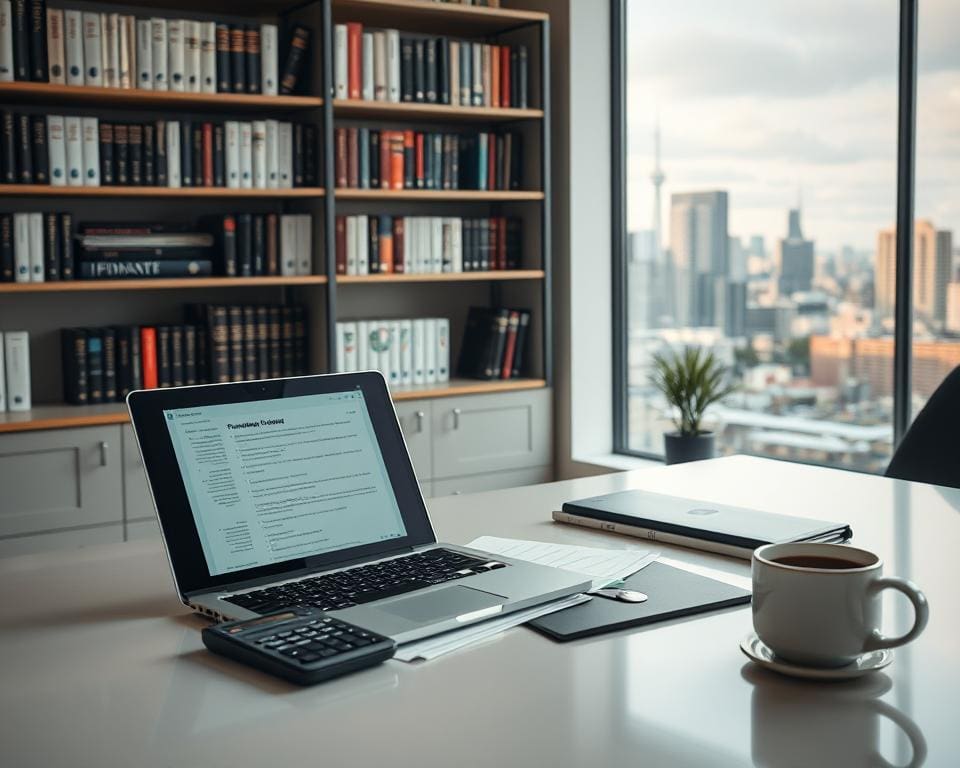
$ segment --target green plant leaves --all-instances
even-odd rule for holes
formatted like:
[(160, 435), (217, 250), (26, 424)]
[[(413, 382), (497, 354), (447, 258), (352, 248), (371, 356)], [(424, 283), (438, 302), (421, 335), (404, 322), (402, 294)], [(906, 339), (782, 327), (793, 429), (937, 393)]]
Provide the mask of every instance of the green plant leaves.
[(653, 371), (650, 377), (651, 383), (661, 391), (669, 403), (680, 411), (680, 417), (673, 419), (678, 431), (685, 435), (698, 435), (701, 431), (700, 426), (704, 413), (709, 406), (725, 397), (736, 389), (736, 385), (727, 381), (728, 368), (714, 354), (697, 347), (686, 347), (682, 352), (666, 356), (658, 353), (653, 356)]

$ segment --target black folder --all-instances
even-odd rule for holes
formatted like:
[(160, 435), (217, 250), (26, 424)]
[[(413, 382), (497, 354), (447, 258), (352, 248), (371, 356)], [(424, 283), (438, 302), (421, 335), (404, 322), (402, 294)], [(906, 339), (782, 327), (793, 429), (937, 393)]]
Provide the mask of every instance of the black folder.
[(589, 602), (535, 619), (526, 625), (558, 641), (563, 642), (745, 604), (750, 602), (750, 592), (731, 585), (659, 562), (654, 562), (625, 580), (624, 588), (640, 591), (648, 595), (648, 600), (642, 603), (629, 603), (595, 595)]

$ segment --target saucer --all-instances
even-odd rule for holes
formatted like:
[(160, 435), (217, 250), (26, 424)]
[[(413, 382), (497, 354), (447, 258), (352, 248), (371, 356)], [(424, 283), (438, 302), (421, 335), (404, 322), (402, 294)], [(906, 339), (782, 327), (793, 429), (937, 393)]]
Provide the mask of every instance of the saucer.
[(774, 654), (759, 638), (754, 632), (741, 641), (740, 648), (745, 655), (760, 666), (782, 674), (801, 678), (825, 680), (843, 680), (856, 678), (884, 668), (893, 661), (893, 652), (887, 649), (864, 653), (847, 666), (826, 668), (800, 665), (777, 658)]

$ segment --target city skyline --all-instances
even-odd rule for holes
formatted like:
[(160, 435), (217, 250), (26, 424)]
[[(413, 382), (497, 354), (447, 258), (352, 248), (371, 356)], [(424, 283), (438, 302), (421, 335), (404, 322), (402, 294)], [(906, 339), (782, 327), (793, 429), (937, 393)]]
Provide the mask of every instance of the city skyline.
[[(878, 232), (895, 224), (897, 16), (895, 3), (879, 14), (871, 3), (832, 4), (812, 2), (801, 9), (734, 0), (720, 8), (702, 0), (693, 0), (679, 8), (665, 2), (629, 3), (627, 209), (629, 230), (652, 229), (654, 150), (654, 133), (659, 123), (664, 200), (677, 193), (722, 189), (729, 193), (729, 234), (745, 239), (762, 234), (769, 247), (783, 237), (783, 210), (794, 207), (798, 186), (803, 188), (805, 229), (815, 234), (817, 253), (839, 252), (844, 245), (873, 253)], [(949, 3), (933, 0), (921, 8), (918, 101), (917, 218), (927, 218), (944, 230), (960, 230), (960, 51), (949, 34)], [(660, 230), (668, 232), (664, 210)]]

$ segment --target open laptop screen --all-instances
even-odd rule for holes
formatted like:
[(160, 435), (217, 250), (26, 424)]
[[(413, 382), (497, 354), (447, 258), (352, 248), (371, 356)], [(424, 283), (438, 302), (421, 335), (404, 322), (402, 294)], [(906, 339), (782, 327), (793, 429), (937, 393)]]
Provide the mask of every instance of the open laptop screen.
[(163, 410), (209, 572), (213, 576), (403, 537), (406, 531), (362, 392), (352, 391)]

